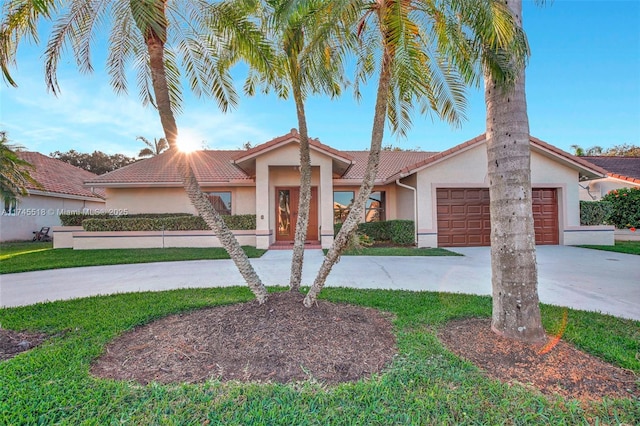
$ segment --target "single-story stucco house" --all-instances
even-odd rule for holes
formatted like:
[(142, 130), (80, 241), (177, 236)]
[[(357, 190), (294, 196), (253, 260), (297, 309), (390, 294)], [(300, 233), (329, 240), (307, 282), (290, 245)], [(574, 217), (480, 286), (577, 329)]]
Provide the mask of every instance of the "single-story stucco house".
[(640, 157), (623, 157), (601, 156), (584, 156), (579, 158), (581, 158), (604, 169), (607, 173), (604, 178), (580, 183), (580, 199), (587, 201), (598, 201), (610, 191), (622, 188), (640, 188)]
[(66, 212), (92, 212), (97, 213), (103, 211), (105, 207), (105, 191), (101, 188), (93, 189), (84, 185), (85, 181), (95, 179), (97, 175), (37, 152), (17, 151), (18, 156), (32, 165), (33, 169), (29, 170), (31, 176), (41, 185), (39, 186), (29, 183), (26, 188), (27, 196), (9, 199), (2, 199), (2, 213), (0, 217), (0, 241), (28, 240), (33, 238), (33, 232), (38, 231), (43, 227), (60, 226), (59, 214)]
[[(362, 220), (410, 219), (416, 222), (416, 242), (419, 247), (489, 246), (490, 226), (486, 142), (482, 135), (442, 152), (382, 151), (375, 187), (367, 204)], [(197, 151), (191, 154), (193, 169), (201, 186), (221, 213), (256, 214), (255, 244), (259, 249), (293, 240), (299, 188), (299, 133), (293, 128), (289, 133), (247, 150)], [(533, 203), (537, 243), (569, 245), (613, 241), (612, 228), (580, 227), (578, 181), (605, 177), (604, 170), (538, 139), (531, 137), (531, 161), (533, 189)], [(182, 187), (181, 180), (168, 152), (87, 181), (84, 185), (106, 189), (106, 210), (125, 210), (129, 213), (195, 213)], [(332, 243), (334, 236), (334, 223), (341, 220), (358, 192), (367, 162), (368, 151), (339, 151), (313, 138), (310, 142), (312, 170), (312, 200), (308, 239), (326, 248)]]

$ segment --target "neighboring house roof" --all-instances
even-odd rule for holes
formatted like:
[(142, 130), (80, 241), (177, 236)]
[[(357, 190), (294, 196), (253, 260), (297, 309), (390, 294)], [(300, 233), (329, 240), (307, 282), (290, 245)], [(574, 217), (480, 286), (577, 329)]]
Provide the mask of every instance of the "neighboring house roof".
[[(248, 150), (222, 151), (196, 151), (191, 154), (192, 167), (200, 185), (211, 185), (228, 183), (239, 184), (252, 184), (256, 157), (292, 143), (298, 143), (300, 134), (293, 128), (289, 133)], [(161, 186), (182, 186), (181, 179), (176, 166), (173, 152), (166, 152), (160, 155), (134, 163), (117, 170), (94, 178), (85, 184), (108, 187)], [(465, 151), (485, 142), (485, 136), (481, 135), (442, 152), (410, 151), (381, 151), (376, 184), (390, 183), (397, 179), (405, 177), (433, 164)], [(316, 139), (310, 139), (310, 149), (332, 157), (335, 172), (342, 184), (359, 183), (364, 177), (367, 164), (369, 151), (339, 151), (321, 143)], [(603, 177), (607, 174), (604, 169), (572, 155), (536, 138), (531, 137), (531, 147), (544, 155), (552, 157), (568, 166), (573, 168), (587, 178)]]
[(622, 157), (600, 156), (583, 156), (582, 158), (606, 170), (608, 175), (608, 176), (619, 179), (631, 182), (636, 184), (640, 184), (640, 157)]
[(104, 189), (96, 189), (93, 193), (91, 189), (83, 185), (85, 181), (96, 178), (97, 175), (57, 159), (52, 158), (37, 152), (18, 151), (17, 153), (20, 158), (30, 163), (34, 168), (29, 170), (30, 174), (41, 186), (39, 187), (31, 183), (27, 185), (27, 189), (30, 194), (57, 196), (64, 198), (105, 199), (105, 193)]

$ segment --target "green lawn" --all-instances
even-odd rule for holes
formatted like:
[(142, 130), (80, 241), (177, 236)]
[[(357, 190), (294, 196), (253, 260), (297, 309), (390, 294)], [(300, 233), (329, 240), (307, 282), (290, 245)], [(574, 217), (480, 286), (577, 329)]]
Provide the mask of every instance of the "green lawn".
[[(129, 249), (90, 250), (52, 249), (52, 243), (27, 242), (25, 243), (8, 243), (0, 244), (0, 274), (41, 270), (88, 266), (158, 262), (209, 259), (230, 259), (224, 248), (197, 248)], [(253, 258), (262, 256), (266, 251), (250, 247), (242, 247), (249, 257)]]
[(640, 255), (640, 241), (616, 241), (614, 246), (587, 245), (582, 245), (578, 247), (607, 251), (623, 253), (630, 254)]
[[(476, 367), (447, 351), (434, 334), (448, 320), (464, 317), (489, 317), (492, 300), (488, 297), (441, 293), (328, 288), (322, 293), (323, 297), (336, 302), (346, 302), (373, 307), (395, 314), (394, 325), (400, 354), (384, 372), (367, 380), (332, 386), (310, 381), (293, 384), (223, 383), (213, 380), (203, 384), (141, 385), (131, 382), (97, 379), (89, 375), (90, 362), (102, 353), (107, 342), (129, 329), (169, 314), (211, 306), (246, 301), (252, 298), (248, 288), (194, 289), (152, 293), (137, 293), (95, 297), (0, 310), (2, 328), (46, 332), (53, 336), (44, 345), (0, 364), (0, 424), (26, 424), (103, 425), (107, 424), (226, 425), (288, 425), (509, 424), (638, 424), (640, 419), (640, 401), (627, 399), (590, 403), (543, 396), (525, 385), (507, 385), (487, 378)], [(640, 322), (578, 311), (568, 310), (569, 321), (564, 338), (580, 348), (617, 365), (640, 373), (640, 338)], [(560, 326), (564, 309), (556, 307), (542, 306), (543, 320), (548, 332), (555, 333)]]
[(401, 247), (366, 247), (344, 251), (343, 255), (348, 256), (462, 256), (461, 254), (440, 248), (425, 248), (405, 247), (399, 246)]

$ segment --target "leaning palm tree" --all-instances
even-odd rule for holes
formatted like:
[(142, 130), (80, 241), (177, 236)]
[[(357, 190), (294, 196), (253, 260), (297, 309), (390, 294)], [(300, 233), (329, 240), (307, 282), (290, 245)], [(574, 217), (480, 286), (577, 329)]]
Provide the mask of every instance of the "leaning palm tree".
[(45, 75), (48, 88), (55, 94), (59, 91), (56, 75), (58, 61), (65, 47), (70, 46), (81, 72), (91, 72), (93, 68), (91, 60), (91, 43), (96, 33), (102, 30), (109, 33), (109, 50), (107, 66), (112, 86), (117, 93), (126, 93), (128, 89), (126, 74), (131, 63), (136, 72), (138, 88), (143, 104), (157, 108), (173, 162), (178, 166), (186, 192), (197, 211), (216, 234), (260, 303), (266, 301), (267, 293), (265, 288), (233, 234), (202, 192), (192, 168), (189, 154), (177, 150), (178, 129), (174, 114), (180, 111), (182, 98), (181, 83), (185, 79), (194, 95), (212, 97), (224, 112), (238, 101), (227, 69), (241, 57), (248, 59), (252, 65), (268, 73), (270, 49), (253, 23), (249, 20), (241, 2), (224, 2), (213, 4), (198, 0), (116, 0), (110, 1), (86, 0), (72, 0), (62, 3), (51, 0), (12, 0), (5, 3), (3, 11), (4, 20), (0, 29), (0, 67), (7, 83), (15, 85), (8, 68), (15, 62), (15, 52), (22, 37), (30, 35), (37, 40), (37, 22), (40, 18), (55, 21), (45, 52)]
[[(526, 342), (545, 341), (546, 336), (541, 320), (537, 287), (538, 282), (534, 226), (532, 210), (532, 199), (529, 130), (525, 91), (524, 66), (519, 63), (514, 81), (508, 85), (501, 84), (489, 71), (485, 77), (486, 131), (490, 201), (492, 289), (493, 297), (492, 330), (503, 336)], [(522, 26), (522, 0), (505, 0), (518, 26)], [(574, 145), (577, 155), (581, 148)]]
[(30, 171), (34, 168), (30, 163), (22, 159), (17, 153), (21, 148), (21, 146), (10, 143), (5, 131), (0, 131), (0, 197), (5, 200), (11, 200), (23, 195), (27, 195), (27, 186), (32, 185), (39, 186), (36, 180), (31, 176)]
[(294, 101), (300, 137), (300, 193), (297, 213), (290, 279), (290, 290), (296, 290), (300, 288), (304, 255), (304, 247), (307, 235), (311, 193), (311, 167), (308, 128), (305, 109), (306, 98), (311, 94), (325, 93), (331, 97), (339, 96), (344, 85), (342, 62), (347, 39), (339, 36), (342, 29), (342, 21), (333, 19), (334, 2), (329, 0), (301, 1), (280, 0), (264, 2), (259, 14), (263, 23), (263, 31), (271, 41), (276, 51), (276, 65), (277, 75), (262, 75), (256, 71), (250, 74), (245, 87), (248, 94), (254, 94), (256, 85), (261, 85), (266, 93), (272, 88), (283, 98), (287, 98), (291, 92)]
[(150, 141), (143, 136), (139, 136), (135, 138), (141, 141), (147, 146), (141, 150), (137, 156), (141, 158), (152, 157), (159, 155), (168, 149), (169, 147), (167, 140), (163, 137), (158, 139), (154, 138), (153, 142)]
[[(500, 1), (492, 0), (443, 1), (436, 5), (430, 1), (377, 0), (360, 5), (362, 14), (357, 26), (357, 33), (361, 40), (358, 53), (359, 69), (356, 80), (356, 93), (361, 81), (370, 75), (377, 66), (379, 75), (369, 157), (362, 185), (347, 217), (327, 254), (310, 290), (304, 300), (305, 306), (311, 306), (315, 301), (334, 265), (347, 245), (363, 214), (365, 203), (372, 190), (377, 172), (385, 124), (389, 124), (392, 130), (402, 135), (411, 126), (411, 112), (416, 105), (422, 113), (432, 111), (441, 118), (455, 125), (461, 122), (465, 105), (465, 84), (479, 84), (481, 73), (477, 67), (482, 51), (497, 51), (497, 47), (512, 44), (517, 31), (507, 10)], [(486, 61), (495, 72), (508, 70), (508, 65), (500, 55), (485, 55)]]

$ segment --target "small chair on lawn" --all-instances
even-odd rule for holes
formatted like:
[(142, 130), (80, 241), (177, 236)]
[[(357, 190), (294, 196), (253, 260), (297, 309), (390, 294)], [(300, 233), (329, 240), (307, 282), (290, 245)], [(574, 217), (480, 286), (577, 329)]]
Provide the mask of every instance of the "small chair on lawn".
[(50, 227), (42, 227), (40, 231), (33, 231), (34, 237), (33, 236), (33, 241), (49, 242), (53, 239), (48, 235), (50, 230)]

